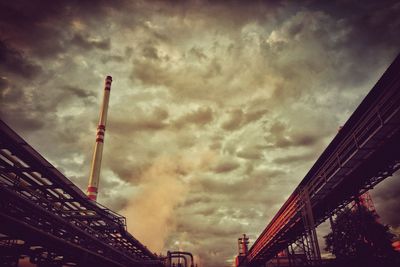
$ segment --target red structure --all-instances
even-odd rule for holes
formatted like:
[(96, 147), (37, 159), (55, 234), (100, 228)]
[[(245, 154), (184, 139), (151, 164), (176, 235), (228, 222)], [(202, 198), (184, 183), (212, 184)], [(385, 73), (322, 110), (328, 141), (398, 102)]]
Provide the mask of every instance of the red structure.
[(238, 249), (239, 255), (243, 256), (247, 255), (248, 251), (249, 238), (245, 235), (247, 234), (243, 234), (243, 237), (239, 238), (238, 239)]
[(379, 217), (379, 215), (377, 213), (373, 202), (371, 196), (368, 191), (367, 191), (359, 197), (359, 201), (360, 205), (364, 206), (367, 210), (374, 214), (378, 219)]
[(87, 191), (87, 194), (90, 199), (95, 201), (97, 200), (97, 196), (99, 184), (101, 165), (103, 148), (106, 126), (107, 116), (109, 100), (112, 80), (112, 76), (107, 76), (105, 80), (104, 92), (102, 106), (101, 106), (99, 122), (97, 127), (96, 140), (93, 156), (91, 169)]
[(243, 262), (248, 253), (248, 249), (249, 239), (246, 235), (247, 234), (243, 234), (243, 237), (238, 238), (238, 255), (235, 260), (236, 260), (236, 266), (238, 266), (240, 262)]

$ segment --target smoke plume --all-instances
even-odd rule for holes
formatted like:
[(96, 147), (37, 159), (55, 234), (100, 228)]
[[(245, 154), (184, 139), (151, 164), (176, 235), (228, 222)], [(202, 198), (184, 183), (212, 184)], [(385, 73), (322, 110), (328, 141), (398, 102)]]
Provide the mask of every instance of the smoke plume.
[(141, 178), (141, 183), (137, 194), (131, 199), (127, 207), (121, 213), (127, 217), (128, 231), (132, 234), (153, 252), (165, 252), (165, 242), (170, 232), (174, 230), (176, 226), (176, 220), (174, 211), (177, 206), (183, 203), (188, 192), (188, 186), (190, 180), (194, 178), (197, 171), (208, 167), (213, 157), (210, 151), (200, 153), (196, 153), (191, 155), (180, 155), (173, 157), (160, 157), (154, 160), (153, 164), (144, 173)]

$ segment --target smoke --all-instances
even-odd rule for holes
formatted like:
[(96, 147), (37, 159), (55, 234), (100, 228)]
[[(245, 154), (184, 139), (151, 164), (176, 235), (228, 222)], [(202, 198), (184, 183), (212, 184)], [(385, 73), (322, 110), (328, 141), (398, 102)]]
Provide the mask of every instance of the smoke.
[(204, 267), (204, 264), (202, 260), (199, 255), (194, 254), (193, 256), (195, 264), (195, 267), (197, 264), (197, 267)]
[(204, 152), (191, 153), (191, 155), (165, 156), (155, 159), (152, 165), (143, 173), (138, 192), (129, 202), (128, 206), (121, 212), (127, 219), (127, 223), (128, 231), (132, 234), (152, 251), (158, 253), (165, 252), (165, 241), (169, 234), (176, 228), (175, 208), (179, 205), (183, 203), (189, 190), (188, 185), (191, 179), (194, 179), (197, 171), (207, 168), (211, 163), (213, 153), (210, 151), (202, 151)]

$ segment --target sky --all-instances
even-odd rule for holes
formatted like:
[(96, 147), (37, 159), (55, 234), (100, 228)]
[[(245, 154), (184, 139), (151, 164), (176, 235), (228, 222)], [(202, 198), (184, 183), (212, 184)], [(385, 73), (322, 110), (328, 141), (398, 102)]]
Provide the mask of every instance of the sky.
[[(87, 185), (105, 76), (110, 74), (113, 78), (101, 174), (99, 202), (127, 217), (128, 230), (155, 253), (180, 249), (194, 253), (199, 267), (231, 266), (237, 251), (237, 238), (245, 232), (254, 241), (362, 100), (398, 54), (400, 45), (400, 3), (396, 1), (200, 1), (73, 1), (14, 1), (0, 1), (0, 117), (24, 138), (49, 161), (84, 191)], [(398, 174), (379, 184), (371, 194), (382, 220), (396, 228), (400, 227), (398, 207), (400, 192), (400, 178)]]

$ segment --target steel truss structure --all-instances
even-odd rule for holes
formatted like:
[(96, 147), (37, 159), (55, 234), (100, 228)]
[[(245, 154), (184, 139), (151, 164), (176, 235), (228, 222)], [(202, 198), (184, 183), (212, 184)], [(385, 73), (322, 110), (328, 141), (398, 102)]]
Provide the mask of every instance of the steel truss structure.
[(307, 174), (255, 242), (244, 259), (240, 262), (238, 266), (264, 266), (266, 262), (274, 258), (278, 253), (297, 241), (301, 240), (307, 261), (307, 265), (319, 264), (320, 254), (315, 231), (316, 227), (335, 213), (383, 180), (391, 175), (400, 168), (400, 56), (398, 56), (358, 107), (321, 155)]
[(28, 255), (31, 262), (36, 263), (41, 266), (163, 266), (161, 260), (127, 232), (125, 218), (115, 213), (96, 202), (89, 200), (85, 194), (45, 159), (2, 121), (0, 121), (0, 261), (13, 266), (21, 255)]

